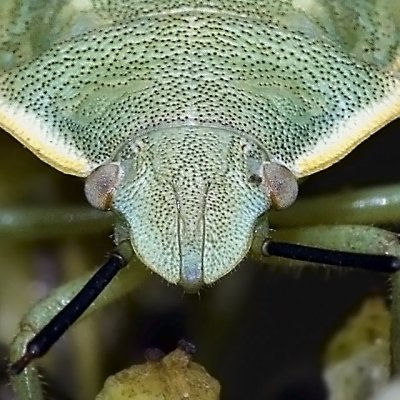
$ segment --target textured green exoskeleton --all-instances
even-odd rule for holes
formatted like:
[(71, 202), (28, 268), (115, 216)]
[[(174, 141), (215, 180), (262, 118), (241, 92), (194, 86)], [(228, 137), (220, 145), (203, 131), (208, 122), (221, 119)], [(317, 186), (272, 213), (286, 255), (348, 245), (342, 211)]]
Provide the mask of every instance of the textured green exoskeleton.
[(120, 166), (111, 208), (119, 215), (136, 253), (148, 266), (169, 281), (189, 286), (213, 282), (233, 269), (245, 255), (249, 247), (256, 218), (270, 208), (270, 200), (261, 186), (248, 179), (266, 162), (282, 164), (297, 177), (308, 175), (328, 166), (342, 157), (369, 135), (398, 115), (400, 106), (400, 81), (398, 77), (399, 6), (394, 2), (358, 1), (350, 6), (347, 2), (301, 1), (95, 1), (25, 1), (12, 9), (12, 0), (1, 3), (7, 24), (2, 33), (1, 64), (4, 70), (0, 80), (0, 124), (42, 158), (61, 171), (86, 177), (97, 167), (112, 162)]
[[(87, 178), (86, 195), (94, 206), (113, 210), (119, 217), (116, 232), (116, 241), (130, 240), (134, 251), (146, 265), (170, 282), (192, 289), (212, 283), (233, 269), (248, 252), (257, 218), (271, 208), (279, 208), (274, 187), (286, 186), (286, 179), (270, 179), (271, 172), (283, 167), (295, 179), (309, 175), (329, 166), (346, 155), (358, 144), (400, 114), (400, 2), (388, 0), (258, 0), (203, 1), (189, 0), (128, 1), (124, 0), (1, 0), (0, 8), (0, 125), (46, 162), (64, 172)], [(39, 391), (30, 377), (26, 377), (19, 390), (26, 398)]]

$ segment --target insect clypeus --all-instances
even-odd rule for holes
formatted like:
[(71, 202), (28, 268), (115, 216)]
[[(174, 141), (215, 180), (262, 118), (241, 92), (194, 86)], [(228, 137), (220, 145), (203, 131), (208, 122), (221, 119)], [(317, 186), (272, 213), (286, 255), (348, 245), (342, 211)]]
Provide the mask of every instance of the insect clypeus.
[[(346, 2), (258, 1), (223, 1), (209, 4), (201, 1), (126, 2), (122, 1), (56, 1), (49, 4), (39, 1), (4, 1), (0, 7), (3, 24), (1, 34), (0, 125), (43, 160), (63, 172), (85, 178), (85, 193), (90, 204), (102, 210), (112, 210), (116, 216), (115, 235), (116, 249), (104, 265), (89, 281), (63, 287), (27, 315), (12, 346), (10, 370), (16, 390), (22, 399), (40, 399), (42, 395), (34, 367), (28, 365), (33, 359), (41, 356), (85, 310), (135, 254), (151, 269), (167, 280), (194, 292), (224, 276), (239, 264), (250, 248), (257, 219), (270, 210), (288, 208), (297, 199), (297, 180), (326, 168), (341, 159), (358, 144), (399, 115), (400, 105), (399, 51), (399, 5), (364, 0), (349, 6)], [(393, 255), (362, 255), (373, 250), (377, 232), (367, 227), (318, 229), (317, 233), (302, 230), (300, 242), (307, 243), (307, 234), (314, 246), (333, 247), (335, 252), (270, 241), (267, 220), (264, 216), (253, 244), (254, 253), (370, 268), (378, 263), (383, 271), (396, 271), (400, 261)], [(129, 272), (126, 277), (112, 283), (109, 289), (113, 296), (100, 296), (89, 312), (104, 305), (126, 292)], [(353, 235), (355, 231), (364, 238), (358, 247), (352, 243), (346, 248), (339, 248), (340, 235)], [(356, 255), (347, 253), (349, 249), (360, 251)], [(70, 302), (63, 310), (59, 304)]]

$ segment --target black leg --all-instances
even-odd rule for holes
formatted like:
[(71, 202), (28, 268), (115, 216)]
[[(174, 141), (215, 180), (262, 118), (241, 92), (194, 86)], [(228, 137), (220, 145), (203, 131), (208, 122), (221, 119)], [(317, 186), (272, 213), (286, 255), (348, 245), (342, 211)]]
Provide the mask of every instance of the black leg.
[(283, 242), (265, 241), (262, 248), (262, 254), (266, 256), (276, 256), (291, 259), (334, 266), (354, 268), (387, 273), (392, 273), (400, 270), (400, 259), (394, 256), (388, 255), (381, 255), (339, 251), (335, 250), (325, 249)]
[(49, 349), (65, 332), (86, 310), (100, 294), (122, 268), (127, 265), (127, 261), (119, 253), (113, 253), (106, 262), (90, 279), (85, 285), (76, 295), (57, 315), (52, 318), (48, 324), (41, 329), (27, 345), (24, 355), (21, 358), (10, 365), (9, 369), (10, 375), (17, 375), (22, 372), (27, 365), (34, 359), (40, 357), (46, 353)]

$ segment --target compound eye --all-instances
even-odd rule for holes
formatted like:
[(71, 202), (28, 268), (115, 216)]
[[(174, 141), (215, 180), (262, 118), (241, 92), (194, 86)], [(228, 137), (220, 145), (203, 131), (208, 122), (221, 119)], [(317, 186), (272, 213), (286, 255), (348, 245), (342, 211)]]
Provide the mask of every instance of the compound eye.
[(89, 203), (94, 207), (101, 210), (110, 210), (116, 188), (120, 179), (120, 169), (119, 164), (111, 163), (99, 167), (90, 174), (86, 180), (84, 189), (86, 197)]
[(296, 178), (290, 170), (279, 164), (271, 162), (268, 162), (263, 164), (262, 170), (261, 183), (271, 201), (271, 208), (278, 210), (284, 209), (292, 205), (296, 199), (298, 194), (298, 184)]

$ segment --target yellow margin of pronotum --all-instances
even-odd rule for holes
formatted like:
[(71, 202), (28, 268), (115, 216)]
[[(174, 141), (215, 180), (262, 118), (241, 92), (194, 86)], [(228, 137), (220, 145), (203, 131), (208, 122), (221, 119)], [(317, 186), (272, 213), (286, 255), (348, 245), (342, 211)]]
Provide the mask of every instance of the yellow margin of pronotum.
[[(91, 168), (87, 159), (76, 149), (67, 144), (63, 143), (58, 139), (62, 135), (58, 135), (40, 120), (34, 113), (28, 112), (17, 106), (11, 104), (0, 97), (0, 126), (14, 137), (35, 154), (39, 158), (62, 172), (73, 175), (85, 177), (91, 172)], [(50, 140), (54, 137), (54, 141)]]
[(340, 160), (354, 149), (359, 144), (388, 123), (400, 116), (400, 81), (396, 88), (385, 98), (370, 105), (361, 111), (357, 112), (352, 116), (346, 119), (337, 121), (331, 131), (329, 137), (321, 140), (309, 151), (305, 152), (302, 156), (298, 158), (294, 166), (294, 172), (297, 177), (303, 177), (324, 169)]

